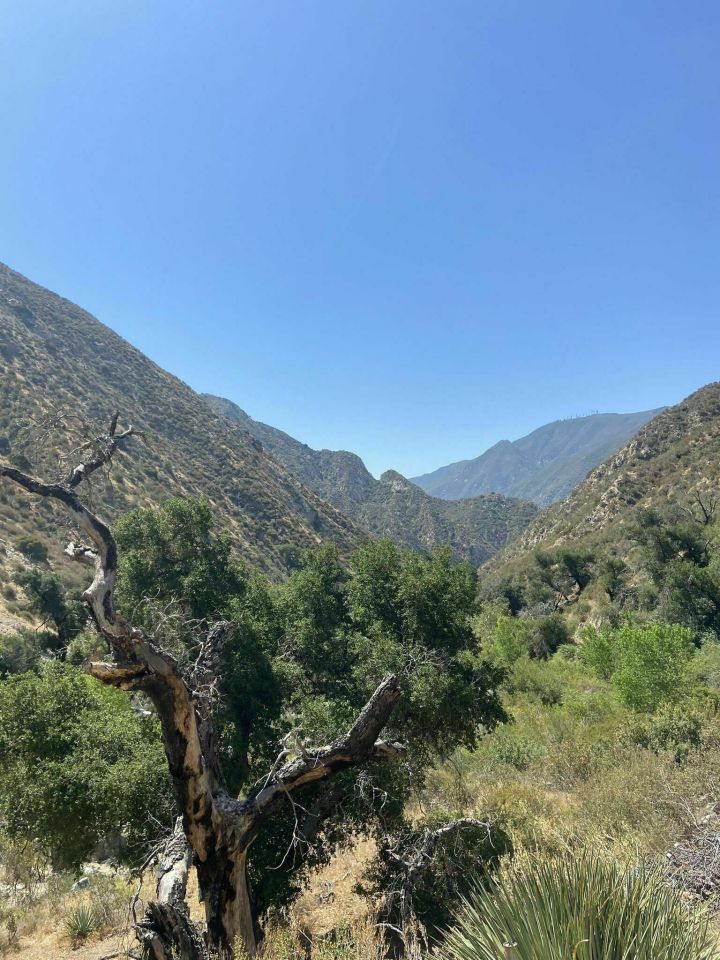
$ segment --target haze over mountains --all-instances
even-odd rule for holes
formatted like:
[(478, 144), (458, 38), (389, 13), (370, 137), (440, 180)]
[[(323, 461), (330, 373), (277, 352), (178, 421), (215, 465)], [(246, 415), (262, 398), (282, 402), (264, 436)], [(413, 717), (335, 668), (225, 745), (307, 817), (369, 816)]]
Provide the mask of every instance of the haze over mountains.
[(537, 507), (529, 502), (499, 495), (494, 493), (452, 502), (432, 497), (395, 471), (388, 470), (377, 480), (369, 472), (358, 455), (345, 451), (315, 450), (275, 428), (253, 419), (237, 405), (227, 399), (204, 394), (208, 403), (217, 413), (243, 428), (273, 456), (305, 484), (377, 537), (386, 537), (414, 549), (424, 550), (443, 545), (449, 546), (455, 556), (479, 565), (512, 540), (537, 513)]
[(562, 499), (595, 467), (623, 445), (643, 426), (662, 411), (660, 409), (626, 414), (604, 413), (552, 422), (515, 441), (502, 440), (476, 458), (453, 463), (411, 480), (431, 495), (449, 500), (475, 496), (492, 491), (529, 500), (543, 507)]

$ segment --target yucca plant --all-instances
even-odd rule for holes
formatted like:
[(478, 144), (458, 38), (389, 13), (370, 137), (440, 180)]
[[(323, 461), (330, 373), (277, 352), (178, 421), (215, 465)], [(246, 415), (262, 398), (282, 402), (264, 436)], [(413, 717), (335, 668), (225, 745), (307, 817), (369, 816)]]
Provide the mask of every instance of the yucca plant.
[(489, 889), (478, 889), (463, 902), (440, 950), (445, 960), (635, 960), (716, 960), (720, 957), (709, 932), (705, 915), (682, 902), (677, 893), (667, 887), (657, 873), (641, 868), (630, 870), (591, 851), (575, 858), (570, 855), (536, 862), (528, 868), (490, 881)]
[(85, 940), (98, 929), (98, 919), (95, 911), (92, 906), (85, 904), (81, 904), (73, 908), (68, 914), (65, 919), (64, 924), (65, 931), (74, 945), (79, 943)]

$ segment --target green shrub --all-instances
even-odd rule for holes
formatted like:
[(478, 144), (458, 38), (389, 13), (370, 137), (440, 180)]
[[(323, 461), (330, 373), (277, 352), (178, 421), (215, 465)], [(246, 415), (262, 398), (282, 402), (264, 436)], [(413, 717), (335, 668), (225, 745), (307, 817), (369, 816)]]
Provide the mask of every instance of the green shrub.
[(716, 954), (704, 914), (691, 912), (671, 889), (665, 886), (659, 876), (642, 869), (630, 870), (590, 852), (577, 858), (569, 856), (534, 862), (523, 873), (507, 874), (498, 880), (491, 880), (488, 892), (479, 889), (465, 901), (441, 949), (446, 960), (502, 960), (508, 955), (503, 946), (514, 943), (516, 960), (609, 960), (711, 960)]
[(9, 838), (21, 843), (34, 842), (49, 856), (55, 868), (77, 866), (102, 840), (122, 842), (122, 855), (129, 860), (142, 858), (145, 846), (155, 835), (157, 820), (168, 822), (173, 810), (165, 758), (157, 719), (137, 716), (129, 699), (122, 692), (104, 687), (71, 665), (49, 660), (38, 672), (12, 676), (0, 682), (0, 819)]
[(664, 703), (677, 701), (685, 694), (690, 664), (694, 650), (692, 630), (679, 625), (654, 622), (641, 626), (627, 624), (616, 630), (605, 626), (600, 629), (589, 627), (584, 631), (580, 656), (599, 678), (611, 680), (625, 704), (635, 710), (652, 711)]
[(44, 543), (36, 538), (28, 536), (24, 536), (16, 540), (15, 545), (16, 549), (26, 557), (35, 563), (45, 563), (48, 559), (48, 548)]
[(662, 708), (657, 715), (641, 720), (634, 725), (630, 732), (630, 740), (639, 746), (657, 753), (664, 751), (674, 751), (676, 760), (680, 761), (685, 758), (692, 748), (698, 748), (702, 742), (702, 725), (698, 716), (682, 706), (670, 705)]
[(612, 680), (624, 702), (635, 710), (654, 710), (663, 702), (675, 702), (685, 694), (689, 663), (693, 653), (693, 634), (689, 628), (673, 624), (652, 623), (642, 627), (625, 626), (617, 631), (618, 666), (612, 676)]
[(527, 735), (510, 735), (499, 732), (490, 739), (487, 747), (487, 751), (491, 759), (498, 763), (506, 764), (518, 770), (525, 770), (533, 760), (540, 758), (545, 752), (543, 746)]
[(508, 667), (515, 663), (522, 657), (527, 655), (529, 650), (530, 624), (528, 620), (521, 620), (515, 617), (498, 614), (490, 630), (484, 633), (483, 639), (486, 654), (491, 661), (501, 666)]
[(42, 648), (40, 635), (34, 631), (22, 631), (24, 632), (4, 635), (0, 635), (0, 678), (11, 674), (22, 673), (35, 669), (40, 659)]
[(593, 672), (597, 676), (602, 679), (609, 680), (615, 670), (617, 653), (615, 638), (617, 632), (607, 625), (598, 628), (588, 625), (582, 633), (582, 644), (580, 648), (580, 654), (581, 658)]
[(65, 932), (75, 946), (80, 944), (98, 929), (99, 924), (95, 911), (92, 906), (82, 904), (75, 907), (69, 912), (64, 921), (64, 928)]
[(543, 661), (533, 660), (526, 656), (515, 662), (511, 672), (509, 684), (513, 692), (526, 694), (529, 700), (539, 702), (547, 706), (561, 704), (566, 687), (563, 677), (553, 670), (553, 665)]
[(543, 659), (548, 658), (558, 650), (562, 645), (570, 642), (569, 630), (560, 613), (554, 613), (547, 617), (534, 622), (529, 637), (529, 649), (532, 656)]

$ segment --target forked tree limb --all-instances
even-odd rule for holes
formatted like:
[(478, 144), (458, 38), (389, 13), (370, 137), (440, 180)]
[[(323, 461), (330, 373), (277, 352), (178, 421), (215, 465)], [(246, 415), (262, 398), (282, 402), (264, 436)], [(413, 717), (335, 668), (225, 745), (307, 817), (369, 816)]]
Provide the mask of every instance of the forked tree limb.
[[(153, 702), (161, 724), (164, 747), (181, 818), (183, 839), (175, 846), (174, 879), (160, 882), (157, 899), (137, 931), (154, 960), (167, 960), (174, 949), (183, 960), (200, 960), (199, 936), (179, 895), (184, 899), (186, 876), (189, 863), (188, 843), (197, 868), (201, 895), (206, 907), (207, 944), (211, 949), (231, 955), (234, 940), (239, 937), (250, 956), (255, 947), (246, 871), (247, 850), (266, 821), (287, 801), (291, 793), (354, 765), (397, 758), (401, 746), (378, 739), (400, 696), (400, 678), (391, 675), (382, 681), (347, 732), (327, 746), (310, 749), (271, 772), (244, 800), (236, 800), (225, 790), (210, 717), (206, 715), (197, 692), (182, 675), (174, 658), (116, 612), (114, 595), (119, 555), (111, 529), (81, 502), (76, 491), (81, 482), (110, 461), (120, 442), (136, 433), (132, 427), (117, 434), (118, 414), (112, 415), (107, 434), (88, 444), (97, 451), (93, 458), (74, 467), (65, 483), (47, 483), (11, 466), (0, 466), (0, 475), (31, 494), (63, 504), (91, 546), (71, 544), (66, 551), (72, 558), (94, 566), (94, 579), (83, 595), (97, 626), (110, 645), (113, 661), (88, 664), (88, 672), (99, 681), (126, 691), (144, 691)], [(196, 668), (198, 680), (218, 669), (229, 626), (222, 624), (209, 637)]]

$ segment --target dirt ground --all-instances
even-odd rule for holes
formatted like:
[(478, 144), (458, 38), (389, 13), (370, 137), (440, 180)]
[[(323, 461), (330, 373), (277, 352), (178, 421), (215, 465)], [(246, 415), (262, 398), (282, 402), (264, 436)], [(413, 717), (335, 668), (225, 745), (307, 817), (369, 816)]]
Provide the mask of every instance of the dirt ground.
[[(295, 922), (312, 935), (321, 935), (343, 924), (351, 924), (367, 915), (367, 904), (354, 889), (375, 850), (372, 841), (362, 840), (351, 849), (343, 852), (315, 875), (295, 906), (293, 916)], [(52, 911), (42, 901), (38, 903), (32, 932), (21, 932), (19, 945), (0, 951), (1, 960), (122, 960), (135, 942), (128, 923), (126, 929), (114, 931), (111, 935), (91, 938), (83, 945), (74, 949), (63, 929), (63, 920), (72, 903), (78, 899), (70, 894), (66, 910), (63, 905)], [(191, 914), (195, 919), (203, 918), (203, 908), (198, 899), (197, 882), (193, 872), (188, 889), (188, 898)], [(152, 876), (147, 877), (136, 909), (138, 915), (142, 915), (144, 908), (141, 895), (152, 895), (153, 885)]]

